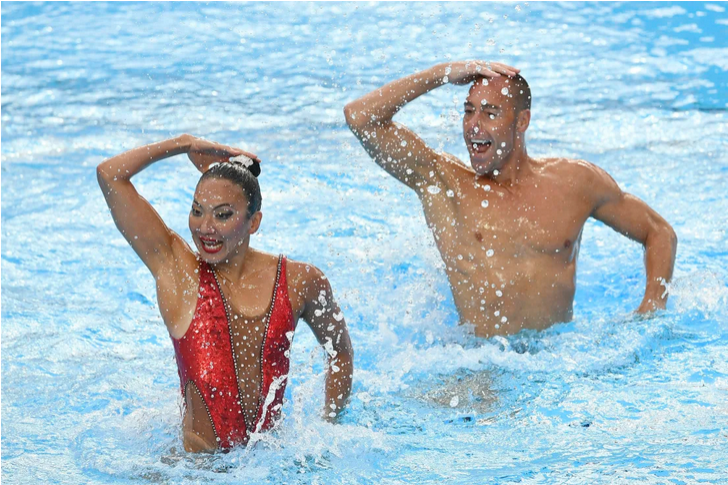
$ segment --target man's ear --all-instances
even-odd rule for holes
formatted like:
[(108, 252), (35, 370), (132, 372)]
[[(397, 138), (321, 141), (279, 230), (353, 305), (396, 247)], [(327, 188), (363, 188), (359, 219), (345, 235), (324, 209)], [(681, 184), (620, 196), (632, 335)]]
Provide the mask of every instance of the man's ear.
[(524, 133), (527, 129), (530, 123), (530, 117), (531, 115), (530, 110), (522, 110), (518, 113), (517, 126), (517, 131), (520, 133)]
[(251, 216), (251, 220), (250, 233), (251, 235), (257, 232), (260, 226), (262, 218), (262, 212), (258, 211)]

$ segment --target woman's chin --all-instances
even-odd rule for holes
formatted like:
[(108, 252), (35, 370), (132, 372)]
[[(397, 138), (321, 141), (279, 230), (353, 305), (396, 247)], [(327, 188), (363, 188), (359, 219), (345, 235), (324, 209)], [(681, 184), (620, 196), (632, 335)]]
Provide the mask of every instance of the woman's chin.
[(224, 251), (224, 248), (220, 248), (219, 250), (215, 251), (210, 251), (202, 247), (198, 247), (198, 252), (202, 260), (210, 264), (218, 263), (224, 261), (227, 257), (227, 251)]

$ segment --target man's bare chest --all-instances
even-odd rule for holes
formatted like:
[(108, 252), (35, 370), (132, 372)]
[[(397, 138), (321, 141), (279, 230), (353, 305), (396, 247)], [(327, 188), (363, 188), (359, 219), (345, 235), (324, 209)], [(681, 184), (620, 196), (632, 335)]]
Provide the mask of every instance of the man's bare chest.
[(515, 257), (537, 254), (569, 255), (574, 254), (583, 226), (591, 211), (587, 201), (580, 198), (577, 194), (551, 186), (543, 187), (524, 187), (514, 191), (500, 190), (475, 185), (462, 189), (452, 197), (453, 201), (446, 207), (426, 207), (426, 216), (434, 232), (441, 252), (461, 254), (465, 251), (474, 256), (484, 253), (488, 257), (500, 254)]

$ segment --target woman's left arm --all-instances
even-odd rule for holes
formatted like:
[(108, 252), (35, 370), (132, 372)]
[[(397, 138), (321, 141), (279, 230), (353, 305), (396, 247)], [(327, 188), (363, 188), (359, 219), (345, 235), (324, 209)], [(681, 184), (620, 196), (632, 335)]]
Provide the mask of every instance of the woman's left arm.
[(320, 270), (307, 264), (308, 271), (303, 284), (304, 288), (303, 293), (305, 304), (301, 317), (307, 322), (315, 336), (326, 352), (327, 359), (324, 419), (332, 422), (343, 410), (348, 400), (351, 390), (354, 369), (353, 364), (353, 351), (347, 327), (343, 315), (334, 298), (332, 289), (328, 280)]

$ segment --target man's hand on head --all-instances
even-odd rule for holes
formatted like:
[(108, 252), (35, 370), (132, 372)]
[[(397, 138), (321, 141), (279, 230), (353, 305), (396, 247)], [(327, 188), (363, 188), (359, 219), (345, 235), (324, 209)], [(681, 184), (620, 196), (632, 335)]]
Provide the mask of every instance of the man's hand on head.
[(469, 61), (460, 61), (448, 63), (444, 63), (439, 66), (444, 70), (443, 83), (449, 83), (457, 85), (466, 85), (471, 83), (480, 78), (493, 78), (503, 76), (507, 76), (512, 77), (517, 75), (521, 70), (501, 63), (477, 60), (471, 60)]

